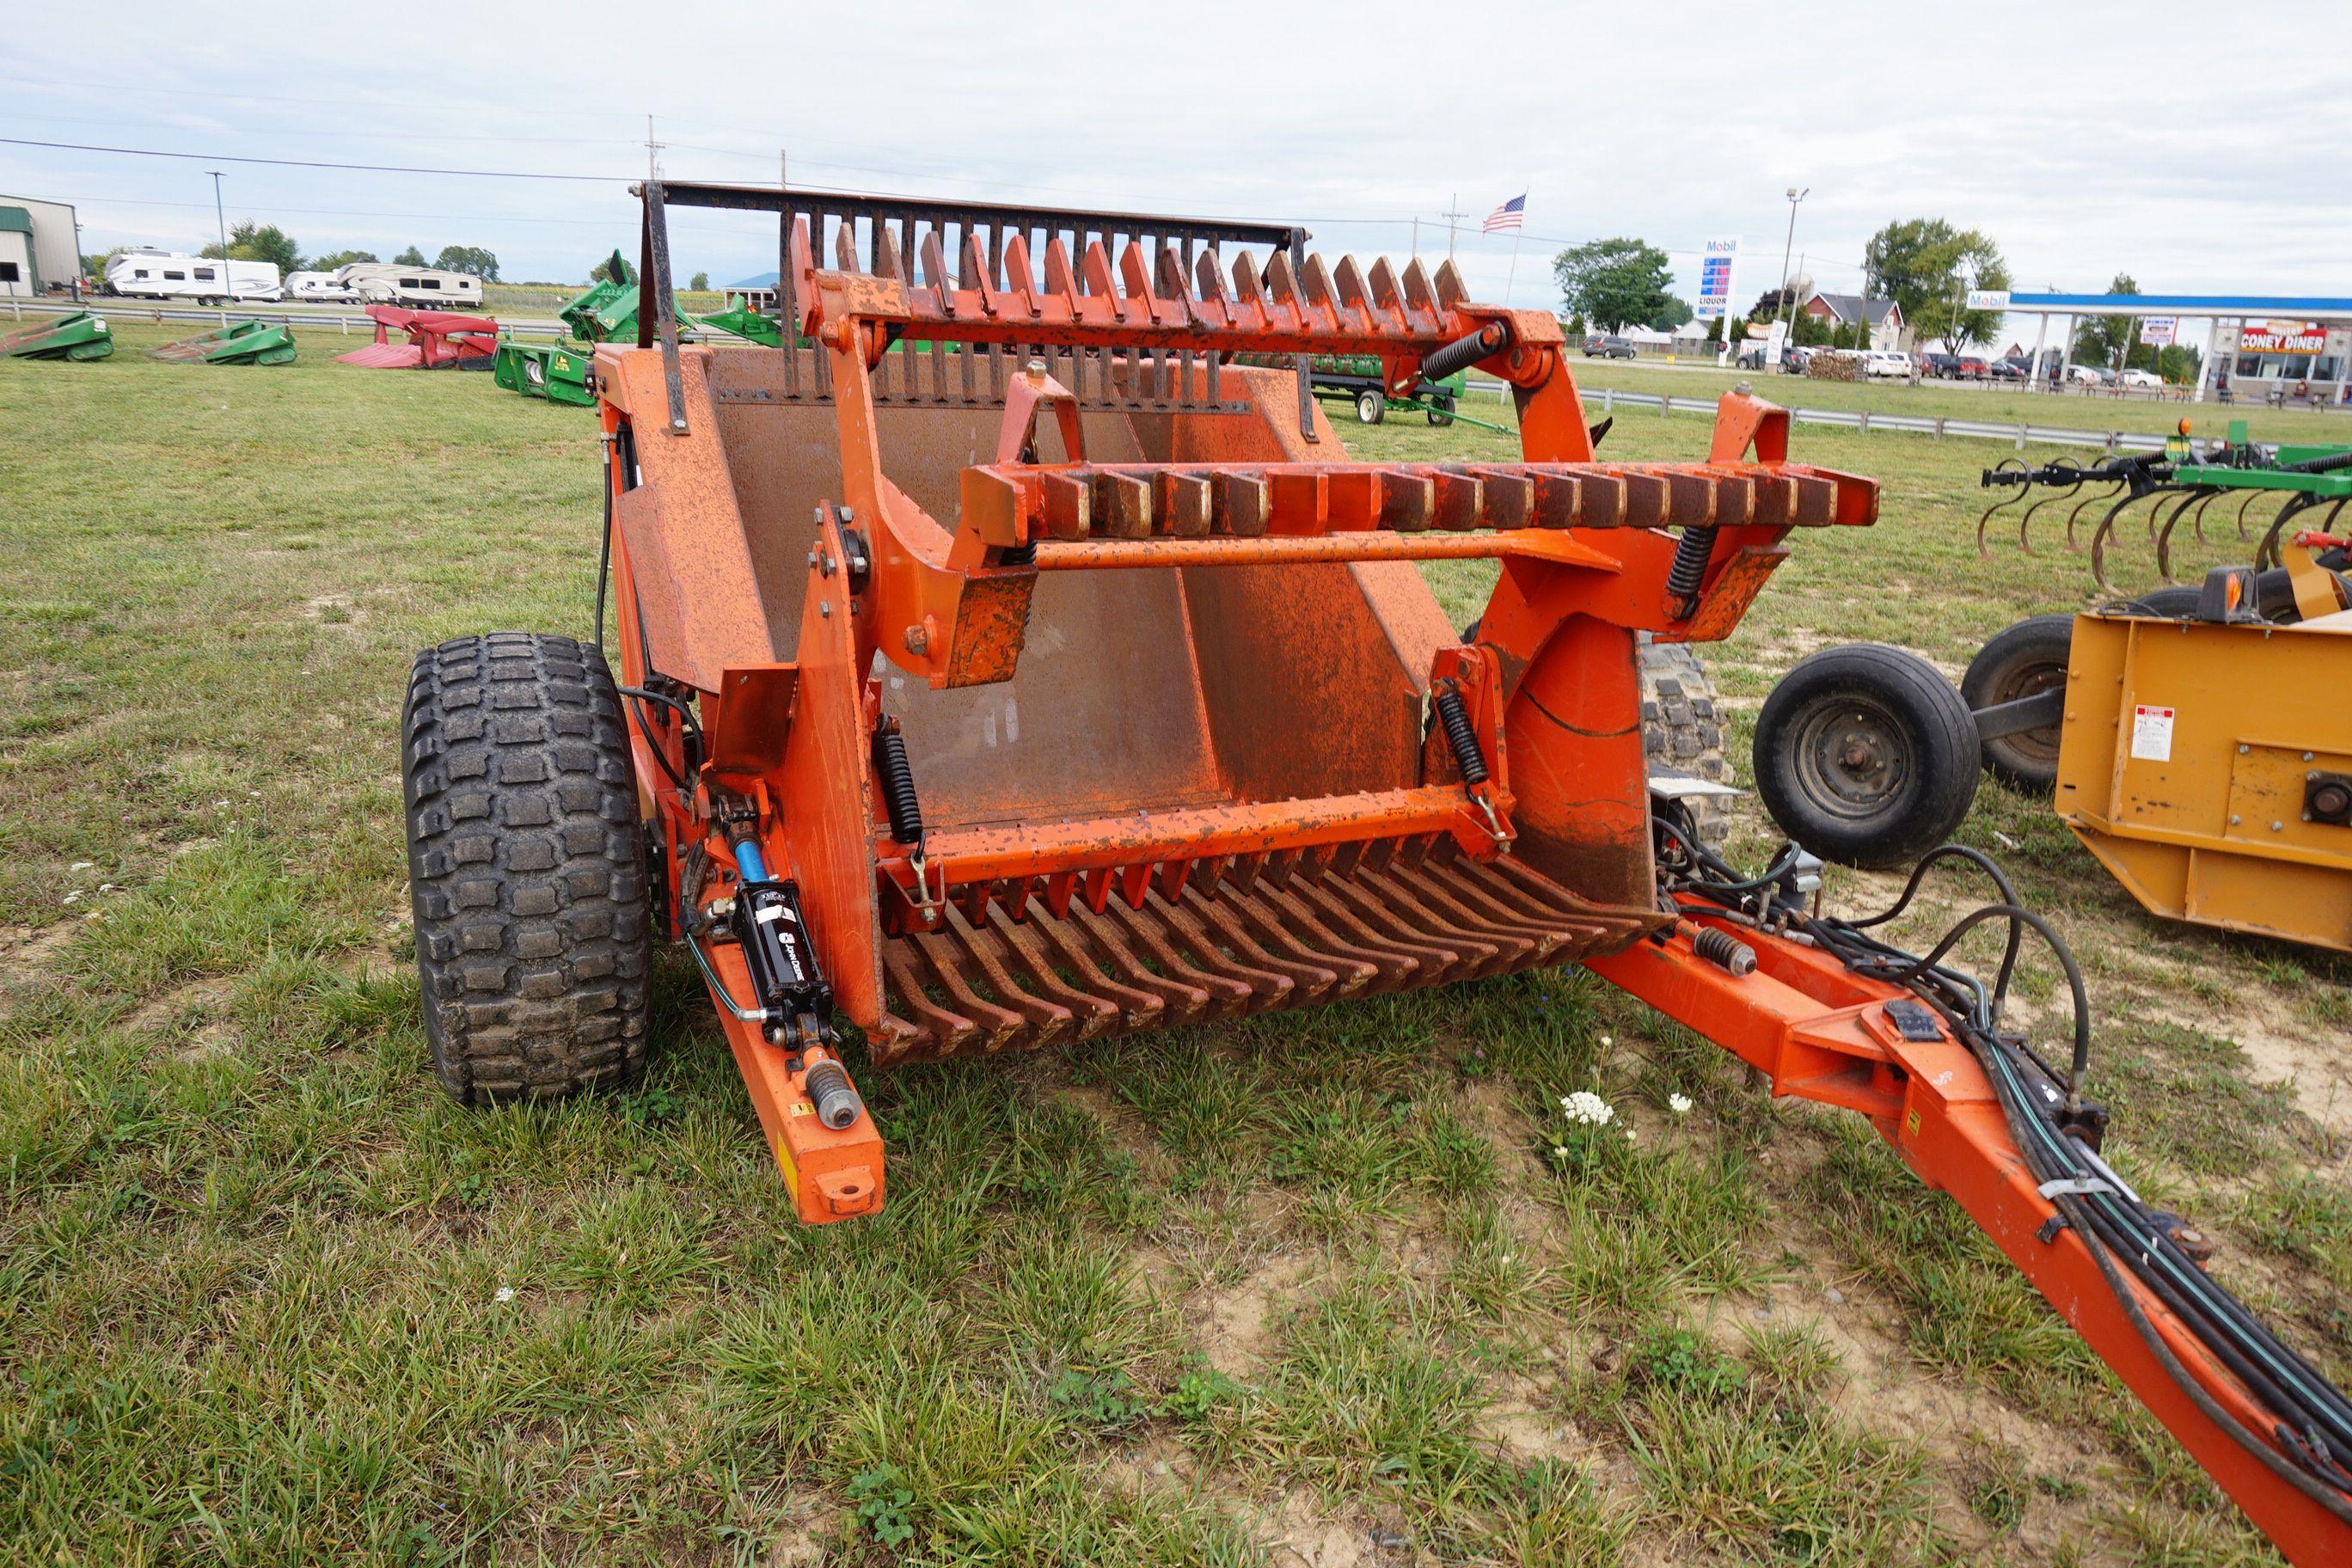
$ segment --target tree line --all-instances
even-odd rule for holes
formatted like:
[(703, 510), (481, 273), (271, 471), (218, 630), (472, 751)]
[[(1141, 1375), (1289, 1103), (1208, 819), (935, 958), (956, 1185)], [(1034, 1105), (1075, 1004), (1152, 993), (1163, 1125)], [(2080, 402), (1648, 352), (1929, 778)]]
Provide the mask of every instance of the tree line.
[[(1958, 227), (1940, 216), (1892, 221), (1871, 237), (1862, 255), (1864, 298), (1893, 300), (1916, 342), (1940, 338), (1948, 344), (1990, 343), (2004, 325), (2002, 310), (1969, 309), (1966, 296), (1973, 290), (2005, 291), (2012, 287), (2012, 272), (1996, 243), (1980, 230)], [(1671, 332), (1693, 317), (1690, 306), (1672, 293), (1669, 253), (1637, 237), (1595, 239), (1559, 252), (1552, 263), (1570, 334), (1581, 335), (1589, 323), (1612, 333), (1636, 324)], [(1801, 307), (1814, 294), (1812, 280), (1801, 278), (1761, 292), (1747, 317), (1709, 322), (1707, 342), (1743, 342), (1748, 323), (1790, 319), (1791, 342), (1800, 346), (1869, 347), (1867, 322), (1833, 322), (1807, 315)], [(2137, 341), (2132, 318), (2091, 316), (2079, 323), (2069, 349), (2074, 361), (2117, 369), (2149, 368), (2172, 380), (2193, 379), (2202, 356), (2186, 344), (2157, 348)], [(2127, 273), (2117, 273), (2107, 292), (2135, 295), (2138, 286)]]

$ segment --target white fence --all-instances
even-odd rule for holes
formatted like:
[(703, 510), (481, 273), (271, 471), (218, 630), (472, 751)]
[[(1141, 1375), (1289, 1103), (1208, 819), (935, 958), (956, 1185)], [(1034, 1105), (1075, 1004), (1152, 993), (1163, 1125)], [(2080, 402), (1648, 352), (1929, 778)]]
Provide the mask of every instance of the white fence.
[[(1789, 411), (1796, 423), (1837, 426), (1862, 432), (1894, 431), (1927, 434), (1939, 439), (1948, 437), (2010, 441), (2020, 450), (2032, 444), (2095, 447), (2112, 452), (2163, 450), (2165, 436), (2142, 432), (2098, 431), (2033, 424), (1903, 415), (1864, 410), (1791, 407)], [(1621, 405), (1713, 416), (1717, 410), (1717, 398), (1638, 393), (1601, 387), (1596, 394), (1603, 415)], [(1505, 389), (1499, 382), (1486, 385), (1473, 382), (1472, 391), (1493, 390), (1499, 398)], [(1589, 391), (1586, 395), (1589, 407), (1596, 395)]]
[[(2158, 434), (2048, 426), (2034, 424), (1913, 416), (1861, 410), (1791, 407), (1793, 421), (1869, 432), (1881, 430), (1927, 434), (1939, 439), (1948, 437), (2011, 441), (2020, 450), (2031, 444), (2094, 447), (2110, 452), (2162, 450), (2167, 437)], [(230, 310), (150, 305), (122, 298), (93, 298), (79, 305), (45, 301), (15, 301), (19, 319), (25, 310), (53, 313), (87, 310), (125, 321), (227, 322), (234, 318), (265, 318), (299, 326), (372, 332), (377, 323), (365, 315), (303, 306), (268, 306)], [(1664, 412), (1715, 415), (1717, 398), (1639, 393), (1602, 387), (1598, 395), (1604, 416), (1620, 405), (1659, 409)], [(499, 318), (501, 331), (514, 336), (568, 337), (568, 329), (556, 319)], [(1503, 383), (1480, 376), (1470, 381), (1467, 390), (1502, 397), (1507, 389)]]

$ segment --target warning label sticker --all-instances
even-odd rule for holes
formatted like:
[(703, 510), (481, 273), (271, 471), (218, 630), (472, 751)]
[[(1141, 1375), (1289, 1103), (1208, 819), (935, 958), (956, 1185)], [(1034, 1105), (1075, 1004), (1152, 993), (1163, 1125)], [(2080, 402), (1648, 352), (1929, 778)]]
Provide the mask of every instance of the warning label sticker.
[(2173, 708), (2141, 705), (2135, 707), (2130, 751), (2130, 756), (2136, 760), (2169, 762), (2171, 754), (2176, 711)]

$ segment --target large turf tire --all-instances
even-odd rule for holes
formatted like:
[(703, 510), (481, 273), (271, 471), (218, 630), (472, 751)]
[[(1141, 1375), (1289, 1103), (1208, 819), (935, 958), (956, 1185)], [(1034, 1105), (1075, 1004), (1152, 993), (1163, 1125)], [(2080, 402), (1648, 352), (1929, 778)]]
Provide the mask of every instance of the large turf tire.
[(1841, 863), (1874, 868), (1905, 865), (1948, 838), (1967, 814), (1978, 784), (1979, 744), (1972, 717), (1958, 694), (1936, 669), (1916, 655), (1880, 645), (1861, 644), (1823, 649), (1797, 663), (1769, 695), (1758, 717), (1752, 759), (1756, 788), (1774, 823), (1807, 849)]
[[(1642, 731), (1646, 760), (1652, 766), (1662, 766), (1727, 785), (1734, 781), (1726, 753), (1715, 688), (1694, 651), (1686, 645), (1644, 641), (1638, 650)], [(1719, 855), (1724, 850), (1731, 822), (1728, 797), (1692, 797), (1683, 803), (1704, 847)]]
[[(1969, 665), (1958, 689), (1968, 709), (1977, 710), (2037, 695), (2065, 684), (2074, 616), (2060, 614), (2029, 617), (1990, 637)], [(2029, 793), (2051, 794), (2056, 783), (2062, 725), (2054, 724), (1980, 742), (1981, 764), (2011, 786)]]
[(416, 657), (404, 715), (403, 760), (416, 952), (428, 1040), (442, 1084), (467, 1104), (554, 1097), (635, 1080), (643, 1064), (647, 1021), (648, 875), (623, 711), (601, 650), (564, 637), (510, 632), (454, 639)]

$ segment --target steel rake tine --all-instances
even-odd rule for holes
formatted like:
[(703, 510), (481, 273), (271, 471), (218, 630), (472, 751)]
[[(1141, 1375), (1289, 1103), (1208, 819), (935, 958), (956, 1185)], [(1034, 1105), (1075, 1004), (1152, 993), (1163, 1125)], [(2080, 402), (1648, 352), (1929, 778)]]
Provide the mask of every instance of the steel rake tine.
[(2206, 487), (2204, 494), (2189, 517), (2198, 542), (2203, 543), (2206, 538), (2202, 529), (2202, 514), (2209, 505), (2223, 492), (2217, 487)]
[(2106, 511), (2095, 531), (2090, 545), (2091, 565), (2095, 581), (2102, 592), (2112, 595), (2116, 591), (2108, 580), (2105, 567), (2105, 547), (2121, 514), (2137, 498), (2127, 494)]
[[(2170, 569), (2170, 547), (2174, 531), (2183, 516), (2200, 500), (2207, 498), (2199, 488), (2187, 488), (2180, 491), (2182, 498), (2179, 505), (2174, 507), (2157, 536), (2157, 557), (2160, 579), (2168, 585), (2176, 583)], [(2172, 493), (2159, 490), (2158, 494)]]
[(2258, 490), (2250, 490), (2242, 501), (2235, 514), (2235, 521), (2238, 535), (2242, 542), (2249, 541), (2251, 537), (2246, 531), (2246, 514), (2253, 500), (2263, 493)]
[[(1976, 531), (1976, 542), (1980, 559), (1990, 559), (1987, 535), (1990, 522), (1994, 513), (2024, 500), (2028, 485), (2019, 485), (2015, 494), (1998, 498), (1980, 513)], [(2012, 468), (2021, 472), (2030, 471), (2021, 458), (2008, 458), (1996, 464), (1994, 472), (2006, 471)]]
[(2081, 553), (2083, 547), (2077, 540), (2076, 528), (2077, 521), (2084, 508), (2095, 501), (2103, 502), (2112, 500), (2123, 487), (2121, 480), (2113, 482), (2108, 489), (2093, 496), (2085, 496), (2069, 511), (2066, 521), (2067, 549), (2072, 552)]
[(2284, 523), (2313, 503), (2313, 498), (2305, 492), (2293, 492), (2281, 507), (2256, 550), (2254, 566), (2259, 571), (2282, 564), (2278, 542)]

